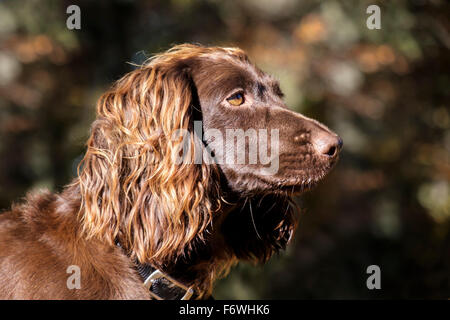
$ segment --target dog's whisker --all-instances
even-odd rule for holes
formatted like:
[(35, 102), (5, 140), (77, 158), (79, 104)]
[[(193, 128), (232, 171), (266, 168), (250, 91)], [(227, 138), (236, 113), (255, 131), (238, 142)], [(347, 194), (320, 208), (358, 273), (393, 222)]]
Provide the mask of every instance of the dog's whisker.
[(258, 238), (261, 240), (262, 240), (262, 239), (257, 229), (254, 218), (253, 213), (251, 202), (251, 200), (249, 200), (249, 204), (250, 212), (251, 217), (254, 229)]

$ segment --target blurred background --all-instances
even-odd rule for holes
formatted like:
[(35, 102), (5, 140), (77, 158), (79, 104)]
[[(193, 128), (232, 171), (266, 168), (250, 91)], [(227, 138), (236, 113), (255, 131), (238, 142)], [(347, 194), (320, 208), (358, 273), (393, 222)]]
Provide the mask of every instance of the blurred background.
[[(141, 63), (153, 53), (168, 49), (171, 45), (185, 42), (240, 47), (246, 50), (253, 62), (279, 79), (290, 108), (326, 123), (344, 139), (344, 149), (339, 164), (319, 187), (298, 200), (303, 210), (294, 244), (264, 266), (240, 265), (218, 284), (214, 293), (215, 298), (248, 299), (319, 299), (450, 298), (450, 107), (450, 42), (449, 3), (443, 0), (388, 1), (244, 0), (97, 1), (15, 0), (0, 2), (0, 210), (8, 209), (12, 201), (18, 201), (29, 189), (48, 188), (57, 192), (76, 175), (76, 167), (83, 154), (97, 98), (115, 81), (134, 67), (126, 62)], [(381, 30), (368, 30), (366, 7), (375, 3), (381, 7)], [(75, 3), (81, 8), (81, 30), (68, 30), (66, 8)], [(375, 264), (381, 268), (381, 290), (368, 290), (366, 267)]]

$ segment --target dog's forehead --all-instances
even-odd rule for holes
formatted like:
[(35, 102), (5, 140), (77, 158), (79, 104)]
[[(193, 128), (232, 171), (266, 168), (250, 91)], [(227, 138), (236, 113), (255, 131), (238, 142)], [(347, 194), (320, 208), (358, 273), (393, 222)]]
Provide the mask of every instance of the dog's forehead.
[(261, 88), (270, 89), (278, 95), (282, 97), (283, 95), (281, 91), (279, 81), (274, 76), (263, 71), (249, 60), (243, 51), (239, 51), (237, 56), (234, 52), (228, 52), (219, 51), (210, 53), (201, 56), (202, 64), (211, 77), (210, 79), (214, 78), (214, 74), (220, 74), (220, 78), (226, 80), (227, 74), (231, 78), (238, 76), (245, 81)]
[(203, 53), (199, 55), (199, 57), (214, 60), (219, 60), (226, 59), (236, 61), (241, 61), (243, 62), (248, 61), (248, 57), (246, 53), (242, 50), (237, 48), (221, 48), (216, 50)]

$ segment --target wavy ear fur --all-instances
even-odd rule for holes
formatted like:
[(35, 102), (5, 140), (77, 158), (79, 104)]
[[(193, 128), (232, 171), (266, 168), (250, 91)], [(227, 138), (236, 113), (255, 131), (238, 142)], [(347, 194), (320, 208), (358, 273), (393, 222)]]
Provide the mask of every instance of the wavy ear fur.
[(119, 240), (122, 246), (141, 263), (164, 264), (186, 254), (194, 243), (194, 239), (202, 241), (202, 234), (211, 223), (216, 204), (209, 201), (220, 197), (211, 197), (206, 194), (215, 188), (211, 184), (214, 166), (194, 164), (194, 151), (187, 155), (189, 161), (178, 164), (174, 160), (182, 148), (183, 139), (173, 139), (175, 131), (185, 128), (189, 133), (188, 141), (191, 150), (195, 150), (195, 138), (192, 127), (193, 104), (196, 99), (188, 68), (179, 58), (184, 54), (182, 48), (156, 57), (140, 68), (126, 75), (101, 97), (97, 105), (97, 119), (93, 124), (87, 152), (79, 168), (79, 182), (82, 200), (80, 212), (84, 231), (88, 237), (98, 237), (112, 244)]

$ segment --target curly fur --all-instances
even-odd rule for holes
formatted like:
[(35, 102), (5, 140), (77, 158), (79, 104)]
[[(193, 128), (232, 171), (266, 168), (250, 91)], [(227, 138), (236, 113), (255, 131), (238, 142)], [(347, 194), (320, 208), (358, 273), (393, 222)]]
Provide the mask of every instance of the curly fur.
[[(296, 224), (295, 210), (291, 196), (310, 187), (325, 175), (337, 159), (328, 159), (315, 155), (311, 138), (318, 131), (333, 134), (325, 126), (289, 110), (283, 104), (281, 91), (276, 81), (252, 65), (241, 49), (180, 45), (154, 57), (116, 82), (98, 101), (96, 119), (93, 124), (85, 155), (79, 167), (78, 177), (59, 195), (45, 193), (29, 195), (25, 203), (0, 216), (0, 267), (5, 275), (0, 281), (0, 296), (8, 298), (149, 298), (133, 267), (133, 261), (150, 264), (161, 269), (189, 285), (193, 285), (200, 298), (210, 296), (215, 278), (226, 274), (231, 266), (241, 260), (265, 262), (276, 252), (285, 247), (292, 237)], [(201, 152), (193, 127), (193, 120), (202, 120), (204, 128), (260, 128), (273, 127), (282, 129), (279, 173), (271, 177), (258, 176), (259, 165), (194, 164), (195, 157)], [(234, 87), (250, 88), (253, 84), (259, 87), (254, 96), (254, 111), (246, 107), (231, 109), (224, 106), (224, 99)], [(70, 291), (65, 285), (67, 265), (80, 265), (84, 285), (80, 290)], [(179, 128), (189, 131), (187, 160), (180, 164), (174, 161), (187, 140), (172, 138)], [(204, 145), (215, 146), (213, 141), (203, 141)], [(293, 159), (293, 148), (300, 155)], [(302, 140), (292, 138), (302, 134)], [(38, 279), (43, 287), (36, 287)]]

